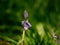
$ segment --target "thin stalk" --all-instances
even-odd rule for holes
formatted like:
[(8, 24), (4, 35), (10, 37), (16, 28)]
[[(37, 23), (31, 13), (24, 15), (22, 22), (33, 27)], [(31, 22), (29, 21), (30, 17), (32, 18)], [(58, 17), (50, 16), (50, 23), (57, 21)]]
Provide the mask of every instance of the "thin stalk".
[(23, 40), (18, 40), (20, 41), (16, 44), (19, 45), (21, 45), (19, 44), (23, 45), (24, 42), (25, 30), (23, 30), (22, 39)]
[(24, 42), (25, 30), (23, 30), (22, 40), (21, 45), (24, 45)]

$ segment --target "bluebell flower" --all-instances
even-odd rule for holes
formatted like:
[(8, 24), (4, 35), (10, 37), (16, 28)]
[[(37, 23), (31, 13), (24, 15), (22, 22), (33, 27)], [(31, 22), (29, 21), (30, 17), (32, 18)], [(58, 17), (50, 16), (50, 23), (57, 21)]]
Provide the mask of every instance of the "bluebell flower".
[(28, 13), (25, 9), (24, 14), (24, 18), (25, 18), (22, 22), (22, 23), (24, 30), (28, 30), (28, 28), (30, 28), (32, 26), (28, 20), (27, 17), (28, 17)]
[(24, 28), (24, 30), (29, 30), (27, 29), (33, 26), (27, 21), (29, 20), (25, 20), (21, 22), (23, 23), (22, 24)]

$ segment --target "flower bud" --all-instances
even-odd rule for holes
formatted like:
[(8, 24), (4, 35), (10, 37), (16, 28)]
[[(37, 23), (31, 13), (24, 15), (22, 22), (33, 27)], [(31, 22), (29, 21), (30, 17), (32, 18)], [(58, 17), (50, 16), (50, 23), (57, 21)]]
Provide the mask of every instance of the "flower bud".
[(24, 15), (25, 20), (28, 16), (28, 13), (25, 9), (24, 14)]

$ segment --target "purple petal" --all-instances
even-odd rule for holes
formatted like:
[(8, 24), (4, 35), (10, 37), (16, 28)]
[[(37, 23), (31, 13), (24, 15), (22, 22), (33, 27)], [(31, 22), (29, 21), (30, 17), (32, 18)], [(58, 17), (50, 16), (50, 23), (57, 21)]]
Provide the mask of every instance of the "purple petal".
[(29, 27), (26, 25), (25, 27), (24, 25), (24, 30), (28, 30)]
[(26, 27), (24, 27), (24, 30), (28, 30), (28, 28)]
[(31, 27), (31, 24), (30, 23), (26, 21), (24, 24), (24, 29), (26, 30)]
[(29, 29), (32, 25), (27, 21), (29, 20), (24, 21), (26, 20), (22, 21), (22, 25), (24, 26), (24, 30), (28, 30), (28, 27)]
[(28, 13), (25, 9), (24, 14), (24, 18), (27, 18), (28, 17)]
[(27, 21), (26, 20), (26, 25), (29, 25), (27, 26), (32, 27), (32, 25)]

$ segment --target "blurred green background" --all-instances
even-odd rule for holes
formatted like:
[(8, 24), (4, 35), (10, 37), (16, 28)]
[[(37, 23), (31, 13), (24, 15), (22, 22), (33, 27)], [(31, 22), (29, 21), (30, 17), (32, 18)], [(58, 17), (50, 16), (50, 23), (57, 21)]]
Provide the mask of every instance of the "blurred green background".
[[(32, 25), (31, 29), (30, 27), (29, 30), (28, 29), (25, 33), (24, 41), (24, 45), (60, 45), (59, 43), (60, 37), (59, 39), (60, 35), (60, 0), (0, 0), (0, 45), (6, 45), (4, 44), (9, 45), (17, 45), (18, 42), (20, 42), (18, 41), (22, 39), (23, 27), (21, 25), (21, 21), (24, 20), (23, 13), (24, 15), (24, 10), (27, 10), (29, 15), (28, 19)], [(58, 37), (57, 38), (53, 38), (52, 34), (53, 35), (54, 34)], [(8, 43), (10, 44), (5, 44)], [(54, 33), (52, 33), (53, 31)], [(3, 43), (4, 42), (6, 43)]]

